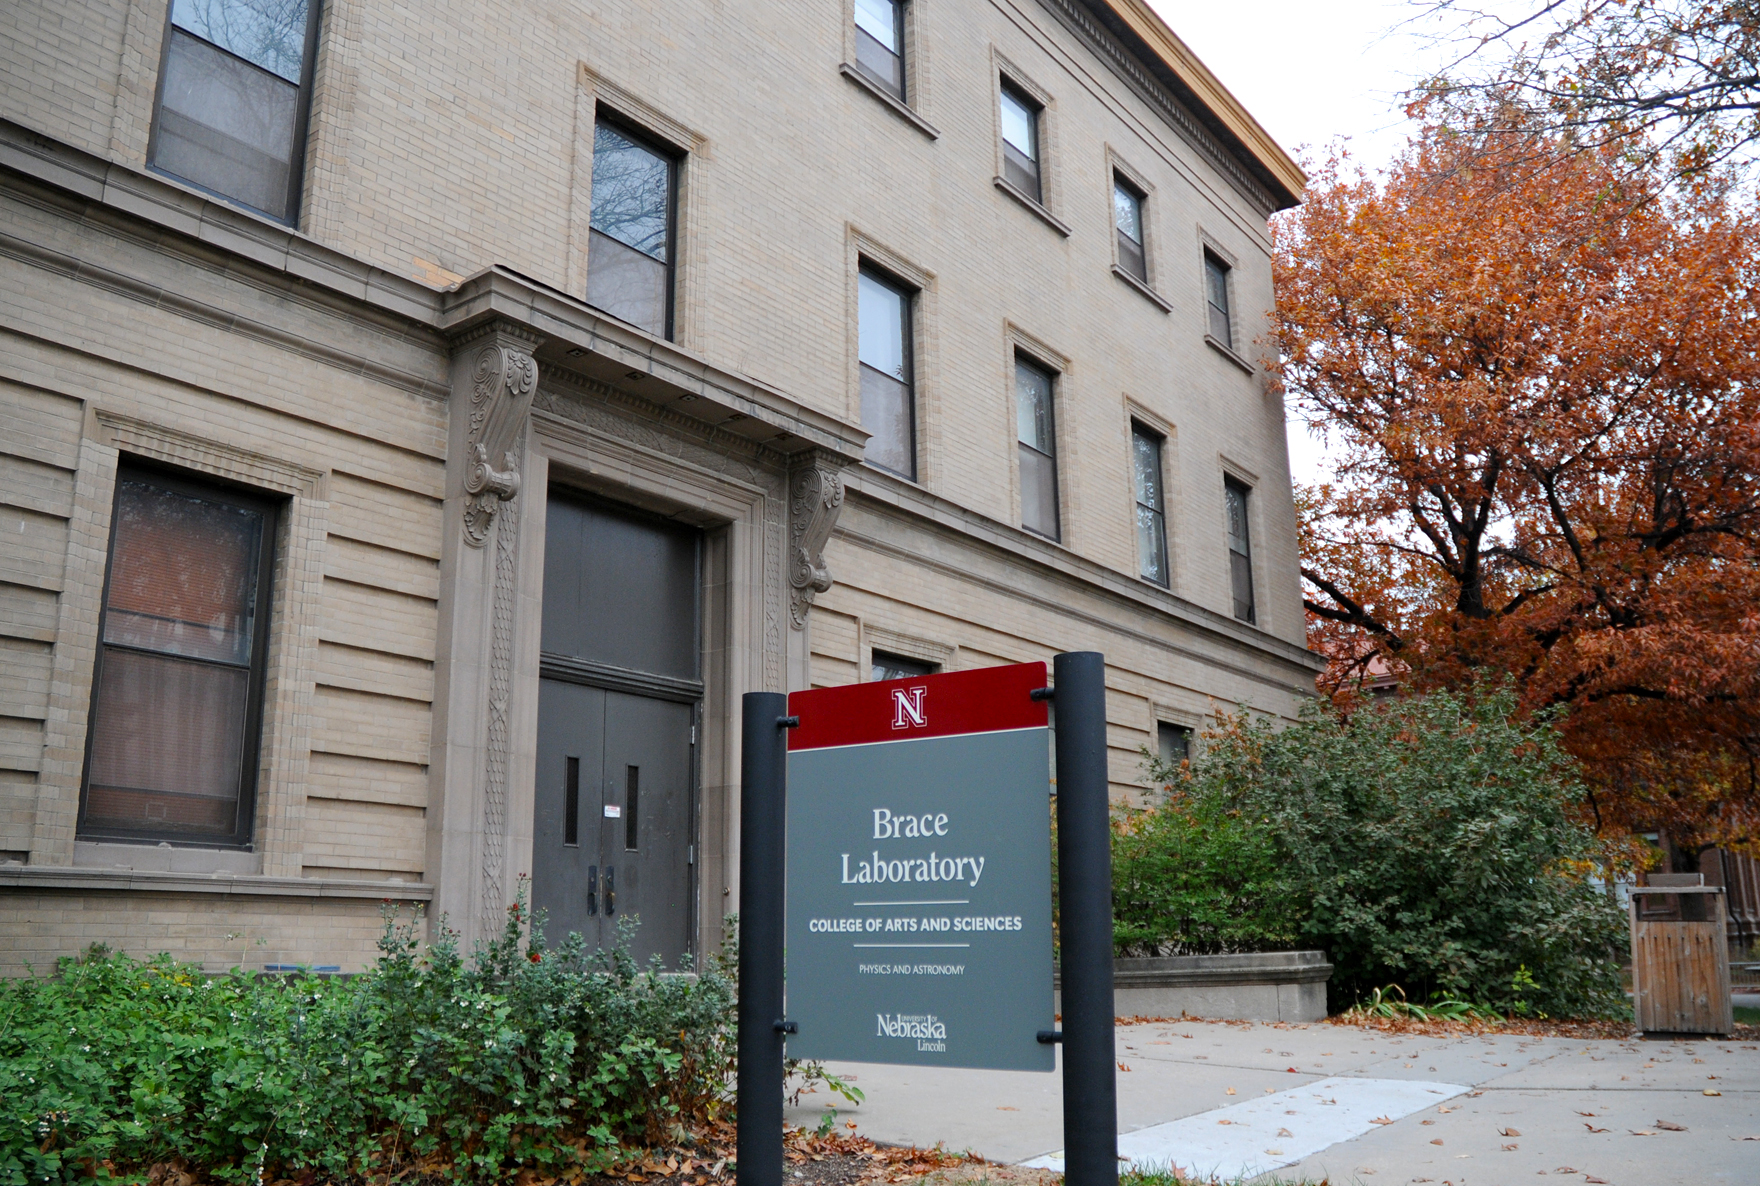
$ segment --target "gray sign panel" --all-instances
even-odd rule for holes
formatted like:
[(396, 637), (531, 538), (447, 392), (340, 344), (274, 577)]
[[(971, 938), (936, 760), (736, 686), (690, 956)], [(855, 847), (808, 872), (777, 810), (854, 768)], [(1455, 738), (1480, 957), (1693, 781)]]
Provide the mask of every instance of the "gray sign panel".
[(787, 756), (787, 1016), (799, 1026), (786, 1043), (789, 1057), (938, 1066), (1051, 1071), (1055, 1052), (1036, 1035), (1053, 1027), (1048, 730), (1038, 727), (799, 750)]

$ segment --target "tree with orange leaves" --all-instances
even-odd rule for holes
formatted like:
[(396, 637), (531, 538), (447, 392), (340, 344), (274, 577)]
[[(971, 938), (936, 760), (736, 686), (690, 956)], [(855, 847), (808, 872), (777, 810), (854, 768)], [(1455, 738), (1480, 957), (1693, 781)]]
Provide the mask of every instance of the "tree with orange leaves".
[(1585, 765), (1594, 823), (1611, 832), (1665, 828), (1683, 849), (1760, 843), (1760, 309), (1760, 218), (1724, 187), (1679, 193), (1609, 152), (1555, 146), (1503, 127), (1479, 133), (1427, 128), (1380, 181), (1349, 175), (1337, 160), (1319, 172), (1301, 209), (1276, 227), (1276, 381), (1338, 452), (1337, 482), (1304, 492), (1303, 577), (1315, 648), (1336, 657), (1327, 690), (1345, 694), (1371, 665), (1392, 666), (1411, 687), (1464, 687), (1490, 672), (1514, 679), (1525, 710), (1564, 706), (1566, 744)]

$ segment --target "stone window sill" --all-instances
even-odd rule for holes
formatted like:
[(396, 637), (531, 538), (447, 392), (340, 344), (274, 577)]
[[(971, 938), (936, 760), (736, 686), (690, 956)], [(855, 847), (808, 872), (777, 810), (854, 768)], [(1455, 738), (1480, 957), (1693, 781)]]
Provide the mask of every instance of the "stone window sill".
[(1211, 334), (1205, 333), (1205, 342), (1211, 347), (1248, 375), (1254, 374), (1255, 370), (1252, 364), (1240, 355), (1233, 349)]
[(994, 180), (995, 187), (1015, 200), (1059, 234), (1067, 238), (1071, 235), (1071, 228), (1051, 213), (1041, 204), (1005, 178), (997, 175)]
[(1115, 263), (1112, 267), (1112, 273), (1165, 313), (1171, 313), (1172, 307), (1170, 303), (1143, 281), (1123, 269)]
[(433, 898), (433, 886), (427, 883), (381, 880), (376, 881), (246, 875), (219, 872), (207, 874), (104, 868), (6, 864), (0, 867), (0, 888), (29, 889), (110, 890), (170, 893), (202, 893), (297, 898), (357, 898), (404, 901), (425, 901)]
[(873, 96), (895, 114), (932, 140), (938, 139), (940, 135), (938, 130), (909, 106), (866, 77), (861, 71), (848, 63), (841, 63), (839, 72), (853, 83)]

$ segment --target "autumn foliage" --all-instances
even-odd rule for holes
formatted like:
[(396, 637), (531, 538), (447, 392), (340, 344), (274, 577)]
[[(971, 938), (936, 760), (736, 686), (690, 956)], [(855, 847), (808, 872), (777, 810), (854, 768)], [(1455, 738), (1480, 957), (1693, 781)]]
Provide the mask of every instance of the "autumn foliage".
[(1665, 827), (1683, 848), (1760, 839), (1754, 760), (1760, 749), (1760, 316), (1760, 219), (1722, 188), (1675, 193), (1625, 159), (1512, 134), (1476, 135), (1428, 129), (1381, 180), (1350, 175), (1338, 160), (1319, 171), (1302, 208), (1276, 227), (1276, 376), (1286, 393), (1326, 434), (1339, 460), (1336, 483), (1304, 492), (1303, 572), (1314, 645), (1335, 658), (1327, 690), (1346, 696), (1367, 668), (1394, 672), (1407, 687), (1465, 687), (1487, 672), (1514, 679), (1524, 708), (1566, 707), (1565, 739), (1589, 776), (1592, 822), (1611, 831)]

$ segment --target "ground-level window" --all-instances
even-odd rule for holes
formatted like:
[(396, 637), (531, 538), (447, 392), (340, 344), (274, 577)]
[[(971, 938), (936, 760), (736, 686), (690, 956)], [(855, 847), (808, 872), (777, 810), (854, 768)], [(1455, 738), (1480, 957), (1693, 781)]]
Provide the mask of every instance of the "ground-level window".
[(1188, 727), (1159, 720), (1156, 727), (1157, 756), (1163, 764), (1172, 767), (1191, 758), (1192, 730)]
[(912, 481), (916, 479), (914, 389), (913, 380), (911, 294), (900, 284), (865, 267), (859, 273), (858, 316), (858, 359), (863, 427), (871, 434), (864, 454), (868, 462)]
[(149, 155), (151, 167), (243, 204), (288, 224), (296, 222), (319, 8), (318, 0), (174, 0), (170, 7)]
[(1023, 528), (1054, 540), (1060, 538), (1053, 393), (1054, 379), (1050, 372), (1028, 360), (1017, 356), (1015, 370), (1018, 450)]
[(676, 163), (673, 157), (634, 131), (600, 118), (595, 128), (588, 262), (587, 303), (658, 337), (671, 338), (674, 277)]
[(872, 651), (870, 680), (875, 682), (916, 677), (935, 673), (940, 669), (937, 664), (881, 651)]
[(1248, 507), (1250, 494), (1249, 488), (1231, 478), (1225, 481), (1226, 514), (1233, 612), (1237, 619), (1251, 623), (1255, 621), (1255, 606)]
[(226, 489), (149, 470), (124, 467), (118, 478), (79, 829), (81, 837), (243, 846), (251, 841), (276, 516), (274, 505)]

